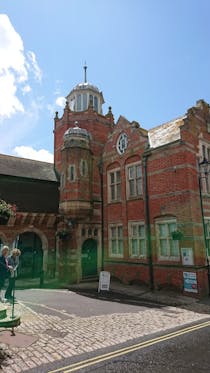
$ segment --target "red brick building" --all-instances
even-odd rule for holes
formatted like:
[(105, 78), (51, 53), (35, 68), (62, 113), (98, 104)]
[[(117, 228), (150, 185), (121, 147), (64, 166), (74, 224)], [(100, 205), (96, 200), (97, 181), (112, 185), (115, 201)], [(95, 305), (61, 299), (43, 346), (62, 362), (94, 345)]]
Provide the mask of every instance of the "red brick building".
[[(121, 116), (115, 125), (111, 107), (106, 115), (102, 114), (103, 95), (97, 88), (87, 82), (85, 73), (85, 81), (74, 88), (68, 96), (62, 117), (56, 113), (54, 124), (54, 169), (42, 192), (42, 197), (48, 201), (48, 206), (41, 205), (37, 213), (29, 203), (27, 213), (34, 217), (32, 222), (15, 220), (15, 230), (17, 237), (22, 232), (31, 232), (31, 225), (39, 237), (44, 250), (43, 268), (46, 274), (50, 272), (53, 252), (57, 261), (53, 270), (58, 278), (72, 282), (78, 282), (98, 275), (101, 269), (109, 270), (113, 276), (126, 283), (145, 283), (152, 288), (171, 287), (199, 297), (209, 293), (208, 274), (208, 249), (210, 237), (210, 212), (208, 172), (200, 173), (199, 164), (203, 159), (210, 160), (210, 114), (209, 105), (201, 100), (182, 117), (147, 131), (134, 121), (130, 122)], [(0, 237), (3, 242), (7, 241), (4, 235), (9, 226), (0, 226)], [(0, 196), (12, 203), (20, 204), (17, 197), (15, 200), (16, 187), (14, 197), (7, 198), (6, 193)], [(49, 186), (54, 191), (54, 202), (49, 197)], [(39, 228), (40, 221), (36, 214), (45, 215)], [(32, 200), (36, 192), (31, 190), (30, 195)], [(49, 205), (54, 203), (52, 214)], [(3, 175), (0, 168), (0, 183)], [(39, 179), (34, 177), (34, 186)], [(14, 237), (8, 242), (11, 244)]]

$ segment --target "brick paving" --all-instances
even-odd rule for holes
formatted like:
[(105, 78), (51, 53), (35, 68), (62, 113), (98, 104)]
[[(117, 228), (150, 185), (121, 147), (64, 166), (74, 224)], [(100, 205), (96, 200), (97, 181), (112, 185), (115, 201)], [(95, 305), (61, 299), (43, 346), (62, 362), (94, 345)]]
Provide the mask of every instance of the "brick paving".
[[(64, 358), (82, 354), (106, 347), (114, 346), (127, 341), (150, 334), (204, 319), (208, 316), (202, 312), (210, 306), (203, 305), (198, 307), (199, 313), (193, 310), (170, 306), (159, 308), (155, 308), (141, 309), (137, 312), (127, 313), (117, 313), (105, 315), (85, 317), (79, 317), (71, 314), (65, 320), (58, 316), (51, 316), (35, 312), (22, 303), (17, 303), (15, 312), (21, 314), (21, 325), (16, 328), (16, 336), (12, 337), (12, 343), (6, 344), (1, 342), (1, 331), (0, 334), (0, 347), (10, 356), (1, 364), (1, 370), (6, 373), (23, 372), (32, 368), (36, 368), (39, 373), (39, 366), (43, 364), (60, 360)], [(15, 345), (15, 340), (18, 341), (23, 336), (23, 343)], [(24, 336), (31, 336), (28, 341), (24, 341)], [(195, 309), (198, 304), (194, 303)], [(189, 303), (192, 309), (192, 304)]]

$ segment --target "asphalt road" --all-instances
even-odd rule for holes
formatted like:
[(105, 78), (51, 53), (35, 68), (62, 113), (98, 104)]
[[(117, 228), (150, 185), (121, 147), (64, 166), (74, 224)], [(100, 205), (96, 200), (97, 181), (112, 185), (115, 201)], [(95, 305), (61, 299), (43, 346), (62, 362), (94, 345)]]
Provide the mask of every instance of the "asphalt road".
[[(210, 326), (190, 332), (182, 335), (178, 335), (174, 338), (168, 340), (164, 340), (160, 342), (124, 355), (119, 356), (108, 361), (100, 362), (90, 367), (78, 370), (78, 371), (86, 373), (132, 373), (163, 373), (167, 372), (174, 373), (205, 373), (210, 372)], [(67, 368), (65, 373), (72, 371)]]
[(165, 306), (142, 300), (137, 301), (133, 298), (125, 298), (122, 294), (114, 293), (101, 293), (99, 294), (95, 291), (83, 292), (78, 294), (74, 292), (66, 290), (51, 290), (33, 289), (31, 290), (16, 290), (16, 295), (17, 299), (23, 302), (35, 311), (41, 313), (52, 315), (57, 315), (64, 319), (69, 317), (69, 315), (83, 317), (96, 316), (117, 313), (124, 313), (128, 312), (130, 313), (134, 312), (134, 313), (151, 308), (161, 308)]

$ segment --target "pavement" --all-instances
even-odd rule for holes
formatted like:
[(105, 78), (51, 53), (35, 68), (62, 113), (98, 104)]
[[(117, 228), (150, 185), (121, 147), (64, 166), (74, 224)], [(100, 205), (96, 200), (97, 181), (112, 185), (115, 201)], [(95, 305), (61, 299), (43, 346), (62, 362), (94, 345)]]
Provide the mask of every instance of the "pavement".
[[(84, 317), (69, 313), (64, 310), (57, 314), (47, 314), (36, 312), (20, 301), (15, 305), (15, 314), (21, 314), (21, 325), (15, 329), (16, 336), (12, 336), (9, 330), (0, 330), (0, 368), (2, 372), (10, 373), (19, 372), (34, 372), (39, 373), (48, 371), (46, 363), (59, 363), (59, 360), (70, 357), (81, 356), (85, 353), (94, 353), (98, 350), (109, 348), (115, 348), (119, 345), (157, 332), (161, 332), (184, 325), (208, 319), (210, 318), (210, 298), (200, 301), (194, 298), (178, 294), (172, 291), (161, 290), (151, 292), (145, 286), (131, 285), (125, 285), (115, 281), (111, 281), (110, 290), (98, 292), (98, 282), (91, 282), (72, 285), (67, 289), (62, 289), (64, 296), (71, 297), (72, 292), (84, 296), (99, 300), (130, 304), (131, 305), (142, 305), (146, 307), (130, 312), (117, 312), (104, 315)], [(40, 289), (40, 291), (45, 292), (54, 291), (49, 289)], [(8, 305), (8, 314), (12, 312), (11, 305)], [(151, 304), (150, 309), (145, 305)], [(160, 303), (161, 307), (154, 306)]]

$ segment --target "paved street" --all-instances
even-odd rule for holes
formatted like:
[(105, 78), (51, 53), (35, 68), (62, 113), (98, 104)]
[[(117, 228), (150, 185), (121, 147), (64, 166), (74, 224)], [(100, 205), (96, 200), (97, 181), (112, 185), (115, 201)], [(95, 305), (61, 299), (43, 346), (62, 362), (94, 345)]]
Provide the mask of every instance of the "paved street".
[[(120, 297), (119, 293), (114, 294), (114, 299), (104, 300), (103, 294), (99, 294), (100, 299), (79, 294), (66, 290), (35, 290), (20, 290), (16, 292), (19, 302), (16, 306), (16, 311), (21, 313), (21, 324), (16, 330), (16, 336), (11, 337), (9, 331), (1, 331), (0, 336), (2, 342), (1, 346), (9, 356), (2, 365), (2, 371), (7, 373), (22, 372), (34, 368), (34, 372), (48, 372), (50, 368), (46, 365), (43, 369), (43, 364), (54, 363), (53, 367), (58, 367), (62, 359), (74, 358), (84, 354), (97, 352), (106, 349), (117, 349), (119, 345), (131, 342), (136, 339), (148, 337), (152, 334), (206, 319), (208, 315), (202, 312), (197, 312), (179, 307), (158, 305), (144, 298), (134, 305), (127, 302), (120, 302), (116, 295)], [(66, 365), (65, 360), (61, 363)]]

